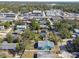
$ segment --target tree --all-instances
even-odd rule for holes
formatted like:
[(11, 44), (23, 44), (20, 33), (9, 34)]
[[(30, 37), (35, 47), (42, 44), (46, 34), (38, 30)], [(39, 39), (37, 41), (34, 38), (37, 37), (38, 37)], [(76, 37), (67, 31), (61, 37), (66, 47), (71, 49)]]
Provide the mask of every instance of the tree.
[(58, 41), (59, 43), (61, 41), (60, 37), (59, 37), (55, 34), (51, 32), (49, 34), (49, 39), (55, 43), (56, 45)]
[(47, 23), (50, 31), (51, 27), (51, 26), (49, 21)]
[(32, 23), (31, 22), (32, 29), (37, 30), (40, 28), (39, 23), (37, 20), (33, 20), (31, 21)]
[(66, 21), (64, 21), (66, 20), (54, 23), (54, 25), (58, 32), (60, 32), (63, 37), (67, 38), (71, 38), (71, 36), (70, 29), (74, 27)]
[(41, 39), (39, 34), (35, 34), (34, 36), (35, 36), (33, 40), (36, 42), (40, 41)]
[(6, 39), (8, 42), (8, 43), (12, 43), (13, 42), (13, 38), (11, 34), (9, 34), (11, 33), (7, 34)]
[(79, 50), (79, 37), (78, 37), (74, 40), (73, 40), (71, 44), (66, 45), (66, 47), (67, 51), (72, 52), (78, 52)]
[(5, 28), (11, 27), (9, 26), (12, 25), (12, 22), (7, 22), (9, 21), (3, 23), (3, 24)]
[(20, 51), (20, 47), (19, 42), (16, 46), (16, 51), (19, 52)]
[(0, 58), (7, 58), (7, 56), (5, 55), (0, 55)]
[(0, 43), (2, 43), (3, 39), (1, 37), (0, 39)]
[(19, 25), (23, 24), (23, 21), (21, 20), (19, 20), (15, 22), (15, 25)]
[(71, 38), (71, 32), (70, 34), (69, 30), (64, 28), (65, 29), (63, 29), (60, 31), (62, 36), (64, 36), (66, 38)]
[(30, 29), (26, 29), (22, 35), (22, 39), (25, 40), (31, 40), (34, 36), (32, 32), (31, 33)]
[(74, 45), (79, 45), (79, 37), (77, 37), (73, 42)]

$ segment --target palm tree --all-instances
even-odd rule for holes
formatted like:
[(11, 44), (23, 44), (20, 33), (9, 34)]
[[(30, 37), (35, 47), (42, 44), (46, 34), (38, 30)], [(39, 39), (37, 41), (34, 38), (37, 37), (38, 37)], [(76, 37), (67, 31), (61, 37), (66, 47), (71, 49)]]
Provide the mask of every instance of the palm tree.
[(57, 43), (61, 41), (60, 37), (59, 37), (55, 34), (51, 32), (49, 32), (49, 36), (50, 40), (57, 44)]

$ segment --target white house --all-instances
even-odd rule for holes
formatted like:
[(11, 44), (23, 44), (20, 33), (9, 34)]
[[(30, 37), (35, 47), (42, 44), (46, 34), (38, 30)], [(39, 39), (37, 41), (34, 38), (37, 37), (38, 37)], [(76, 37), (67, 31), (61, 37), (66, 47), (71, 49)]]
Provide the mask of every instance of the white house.
[(52, 10), (46, 10), (46, 16), (62, 16), (63, 11), (58, 9), (59, 10), (55, 9), (50, 9)]
[(61, 53), (59, 55), (60, 58), (73, 58), (76, 57), (72, 54), (66, 51), (61, 51)]
[(0, 26), (0, 30), (4, 30), (6, 28), (4, 26)]
[(17, 25), (16, 28), (17, 30), (21, 30), (22, 31), (26, 29), (28, 27), (25, 25)]

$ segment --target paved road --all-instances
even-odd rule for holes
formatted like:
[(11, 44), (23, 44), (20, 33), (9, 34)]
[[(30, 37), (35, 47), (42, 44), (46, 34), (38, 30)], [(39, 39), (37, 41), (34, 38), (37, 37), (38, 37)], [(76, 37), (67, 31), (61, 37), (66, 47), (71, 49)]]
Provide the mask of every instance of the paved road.
[(53, 23), (49, 18), (47, 19), (50, 23), (50, 25), (53, 25)]

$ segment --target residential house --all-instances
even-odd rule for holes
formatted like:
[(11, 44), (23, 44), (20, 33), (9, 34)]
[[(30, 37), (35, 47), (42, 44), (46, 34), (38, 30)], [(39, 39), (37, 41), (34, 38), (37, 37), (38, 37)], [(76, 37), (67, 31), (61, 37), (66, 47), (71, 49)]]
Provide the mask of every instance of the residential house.
[(74, 52), (72, 54), (76, 57), (74, 58), (79, 58), (79, 52)]
[(73, 13), (64, 12), (63, 19), (74, 20), (76, 19), (76, 15), (77, 14)]
[(38, 51), (37, 54), (37, 58), (54, 58), (55, 57), (53, 52), (51, 51), (52, 52), (48, 51)]
[(72, 54), (66, 51), (62, 50), (59, 55), (60, 58), (73, 58), (76, 57)]
[(0, 30), (5, 30), (5, 27), (4, 26), (0, 26)]
[(15, 13), (0, 13), (0, 21), (15, 21), (17, 18)]
[(52, 50), (51, 52), (51, 48), (54, 48), (54, 43), (48, 40), (43, 40), (45, 41), (39, 41), (35, 43), (34, 47), (40, 51), (37, 51), (35, 55), (38, 57), (36, 58), (53, 58), (54, 56)]
[(43, 37), (45, 37), (47, 33), (45, 30), (42, 30), (39, 34)]
[(39, 10), (33, 10), (32, 13), (33, 18), (43, 18), (41, 17), (45, 16), (43, 12)]
[(23, 31), (28, 27), (25, 25), (17, 25), (16, 28), (18, 30)]
[(11, 50), (11, 49), (15, 50), (16, 48), (17, 43), (9, 43), (6, 41), (2, 41), (4, 42), (0, 43), (0, 49), (3, 50)]
[(79, 36), (79, 29), (74, 29), (75, 35)]
[(76, 14), (76, 20), (79, 20), (79, 14)]
[(48, 40), (43, 40), (45, 41), (40, 41), (36, 42), (34, 46), (36, 49), (43, 50), (51, 50), (51, 48), (54, 48), (54, 43)]
[(50, 28), (46, 25), (40, 25), (40, 28), (43, 29), (47, 29)]
[(63, 15), (63, 11), (58, 9), (52, 9), (50, 10), (46, 10), (45, 13), (46, 11), (46, 16), (50, 17), (51, 16), (62, 16)]

